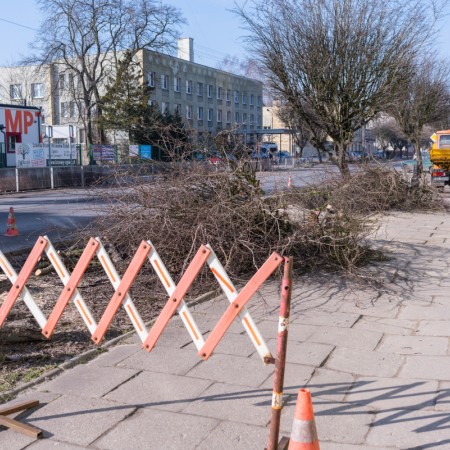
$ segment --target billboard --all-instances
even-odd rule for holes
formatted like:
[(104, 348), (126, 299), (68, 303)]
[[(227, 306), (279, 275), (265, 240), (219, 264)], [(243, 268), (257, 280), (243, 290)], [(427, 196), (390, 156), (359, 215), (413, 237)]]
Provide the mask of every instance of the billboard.
[(49, 148), (48, 144), (16, 144), (16, 168), (27, 168), (53, 166), (67, 166), (76, 164), (76, 150), (73, 145), (72, 148), (65, 144), (54, 144)]

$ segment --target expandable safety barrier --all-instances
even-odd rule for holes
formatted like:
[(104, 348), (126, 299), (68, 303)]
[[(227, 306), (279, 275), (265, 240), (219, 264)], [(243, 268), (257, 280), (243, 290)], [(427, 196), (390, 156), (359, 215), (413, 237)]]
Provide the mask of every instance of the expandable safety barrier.
[[(51, 337), (67, 305), (73, 302), (92, 336), (93, 341), (97, 344), (101, 342), (116, 313), (120, 307), (124, 308), (147, 352), (152, 350), (174, 313), (178, 312), (197, 349), (199, 356), (205, 360), (209, 358), (235, 318), (239, 316), (241, 323), (261, 358), (266, 364), (275, 362), (255, 323), (245, 306), (260, 287), (284, 260), (279, 254), (273, 253), (242, 289), (238, 292), (210, 245), (201, 245), (179, 282), (175, 284), (151, 241), (142, 241), (122, 279), (118, 274), (109, 256), (99, 238), (91, 238), (71, 274), (70, 274), (48, 237), (40, 236), (18, 275), (2, 252), (0, 252), (0, 266), (13, 285), (0, 308), (0, 327), (3, 325), (16, 301), (22, 299), (38, 323), (47, 339)], [(185, 295), (206, 262), (230, 303), (227, 309), (205, 342), (202, 334), (184, 300)], [(164, 307), (151, 329), (148, 331), (130, 296), (129, 291), (143, 265), (148, 258), (169, 297)], [(27, 288), (26, 284), (34, 268), (44, 252), (61, 280), (64, 287), (49, 317), (46, 318)], [(78, 289), (78, 286), (93, 257), (97, 257), (115, 291), (106, 309), (97, 323)]]

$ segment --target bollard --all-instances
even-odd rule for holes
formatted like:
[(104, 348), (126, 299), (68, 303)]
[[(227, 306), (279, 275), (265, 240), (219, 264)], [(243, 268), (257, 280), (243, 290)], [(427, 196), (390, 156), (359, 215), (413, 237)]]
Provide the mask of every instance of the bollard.
[(277, 350), (274, 374), (274, 381), (272, 399), (272, 412), (270, 425), (269, 440), (267, 450), (277, 450), (281, 416), (285, 366), (286, 358), (287, 344), (291, 297), (292, 285), (292, 275), (293, 257), (284, 258), (285, 263), (284, 268), (284, 272), (281, 291), (280, 310), (278, 329)]

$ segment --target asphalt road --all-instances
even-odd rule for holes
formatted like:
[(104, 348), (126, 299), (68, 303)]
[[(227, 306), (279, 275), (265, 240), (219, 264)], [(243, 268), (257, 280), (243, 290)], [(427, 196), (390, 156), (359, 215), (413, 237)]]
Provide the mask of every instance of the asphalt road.
[[(100, 199), (95, 189), (86, 190), (78, 189), (64, 189), (62, 190), (48, 190), (0, 195), (0, 250), (6, 253), (32, 247), (39, 235), (48, 235), (53, 242), (68, 237), (74, 232), (87, 225), (102, 212), (106, 204)], [(289, 176), (291, 176), (294, 187), (300, 187), (309, 185), (319, 182), (324, 177), (336, 170), (332, 166), (313, 167), (315, 168), (261, 172), (257, 174), (258, 178), (264, 191), (268, 194), (287, 189)], [(8, 237), (4, 235), (6, 231), (9, 209), (12, 205), (14, 209), (19, 236), (15, 237)]]
[[(51, 190), (0, 195), (0, 250), (4, 252), (10, 252), (33, 246), (39, 235), (48, 235), (54, 241), (65, 238), (78, 229), (85, 226), (100, 213), (104, 204), (97, 196), (93, 195), (91, 191), (75, 189)], [(10, 206), (14, 208), (19, 237), (8, 237), (4, 235), (6, 231), (9, 210)]]

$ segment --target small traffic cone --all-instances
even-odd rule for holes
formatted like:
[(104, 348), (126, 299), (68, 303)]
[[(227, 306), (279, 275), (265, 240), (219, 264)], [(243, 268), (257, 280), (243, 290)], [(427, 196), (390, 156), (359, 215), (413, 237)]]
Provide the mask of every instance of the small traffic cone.
[(294, 416), (293, 425), (288, 450), (320, 450), (315, 421), (313, 408), (310, 391), (306, 389), (299, 389), (298, 396)]
[(7, 222), (7, 227), (6, 231), (5, 236), (18, 236), (18, 230), (16, 224), (16, 220), (13, 207), (10, 207), (10, 209)]
[(293, 186), (292, 177), (293, 176), (289, 175), (288, 182), (288, 188), (291, 189), (292, 189)]

